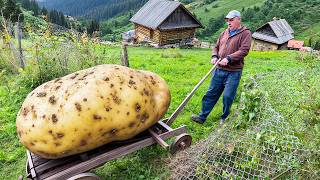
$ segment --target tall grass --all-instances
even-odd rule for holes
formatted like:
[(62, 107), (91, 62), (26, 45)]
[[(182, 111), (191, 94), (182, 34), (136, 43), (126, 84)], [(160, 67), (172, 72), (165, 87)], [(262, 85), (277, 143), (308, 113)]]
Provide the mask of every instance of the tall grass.
[(13, 55), (10, 48), (0, 49), (0, 142), (0, 179), (16, 179), (20, 174), (24, 174), (24, 166), (26, 158), (25, 153), (25, 148), (19, 143), (15, 125), (16, 115), (20, 108), (23, 101), (29, 92), (43, 83), (76, 71), (94, 66), (100, 64), (107, 64), (105, 63), (118, 64), (120, 61), (120, 48), (116, 54), (113, 50), (113, 54), (109, 53), (110, 47), (106, 46), (98, 46), (91, 41), (87, 40), (83, 37), (78, 41), (75, 35), (68, 34), (64, 37), (51, 36), (41, 36), (30, 33), (28, 41), (23, 44), (24, 54), (26, 65), (25, 69), (20, 68)]

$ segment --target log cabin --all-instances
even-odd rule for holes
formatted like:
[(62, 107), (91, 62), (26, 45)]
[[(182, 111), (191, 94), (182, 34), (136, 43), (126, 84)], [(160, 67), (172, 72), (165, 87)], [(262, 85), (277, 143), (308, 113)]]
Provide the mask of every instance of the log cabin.
[(294, 31), (285, 19), (274, 19), (274, 20), (267, 23), (262, 26), (255, 31), (252, 35), (253, 39), (252, 43), (251, 50), (263, 51), (276, 50), (287, 49), (288, 41), (294, 38)]
[(203, 26), (190, 11), (188, 11), (182, 3), (176, 1), (160, 0), (150, 0), (129, 20), (134, 23), (135, 29), (135, 39), (137, 43), (144, 42), (142, 41), (152, 42), (161, 46), (163, 45), (170, 44), (178, 43), (189, 39), (193, 39), (197, 28), (203, 28)]

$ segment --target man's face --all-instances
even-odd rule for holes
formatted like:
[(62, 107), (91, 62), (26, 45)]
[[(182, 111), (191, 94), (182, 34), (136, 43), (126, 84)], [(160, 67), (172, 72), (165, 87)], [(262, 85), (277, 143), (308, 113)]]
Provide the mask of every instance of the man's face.
[(236, 17), (234, 18), (226, 19), (228, 26), (229, 29), (232, 30), (239, 29), (241, 24), (241, 19), (240, 17)]

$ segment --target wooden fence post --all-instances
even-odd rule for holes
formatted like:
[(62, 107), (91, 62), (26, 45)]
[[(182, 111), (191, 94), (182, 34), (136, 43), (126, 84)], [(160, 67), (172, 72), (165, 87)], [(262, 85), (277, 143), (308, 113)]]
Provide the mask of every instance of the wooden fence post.
[(128, 67), (129, 67), (129, 63), (128, 58), (127, 48), (128, 44), (126, 43), (122, 43), (121, 59), (121, 65)]
[(22, 44), (22, 31), (21, 24), (19, 21), (17, 24), (17, 31), (18, 43), (19, 55), (20, 67), (24, 69), (25, 67), (25, 63), (23, 55)]

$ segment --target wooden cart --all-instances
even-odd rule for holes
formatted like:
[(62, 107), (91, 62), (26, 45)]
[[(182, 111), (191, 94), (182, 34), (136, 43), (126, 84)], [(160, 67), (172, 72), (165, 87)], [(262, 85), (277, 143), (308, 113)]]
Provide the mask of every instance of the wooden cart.
[[(186, 127), (184, 126), (174, 129), (170, 128), (167, 124), (162, 121), (160, 121), (146, 131), (127, 141), (115, 142), (107, 144), (103, 146), (84, 153), (53, 160), (44, 159), (28, 151), (27, 151), (26, 178), (29, 179), (91, 179), (99, 179), (99, 177), (91, 173), (85, 173), (100, 166), (111, 160), (118, 158), (143, 148), (157, 143), (166, 149), (173, 153), (186, 148), (191, 145), (192, 138), (187, 133)], [(176, 138), (170, 146), (163, 140), (176, 136)]]
[[(44, 159), (28, 151), (27, 151), (26, 174), (27, 179), (41, 180), (44, 179), (48, 180), (51, 179), (66, 179), (70, 180), (81, 179), (99, 179), (99, 177), (93, 174), (87, 172), (102, 165), (111, 160), (118, 158), (143, 148), (157, 143), (172, 153), (182, 150), (190, 146), (192, 142), (191, 136), (187, 134), (185, 125), (175, 129), (170, 128), (171, 123), (175, 120), (178, 115), (184, 108), (195, 92), (210, 74), (215, 70), (220, 59), (201, 80), (194, 88), (174, 112), (169, 118), (158, 122), (150, 128), (130, 140), (118, 142), (113, 142), (84, 153), (53, 160)], [(174, 141), (169, 146), (165, 141), (166, 139), (176, 137)], [(21, 176), (20, 179), (24, 179)]]

